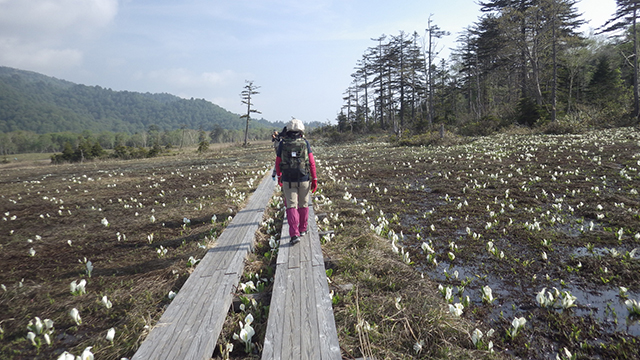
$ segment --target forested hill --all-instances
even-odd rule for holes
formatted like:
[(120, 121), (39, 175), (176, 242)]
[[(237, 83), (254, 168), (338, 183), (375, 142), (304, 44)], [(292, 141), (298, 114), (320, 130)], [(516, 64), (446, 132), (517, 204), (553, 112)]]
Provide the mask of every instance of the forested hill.
[[(40, 134), (69, 131), (74, 132), (88, 131), (95, 132), (109, 131), (130, 133), (143, 132), (155, 125), (158, 130), (168, 131), (178, 129), (184, 126), (189, 129), (211, 131), (216, 124), (227, 130), (244, 128), (245, 121), (237, 115), (203, 99), (194, 99), (186, 100), (170, 94), (155, 94), (124, 91), (115, 91), (97, 86), (85, 86), (31, 72), (0, 66), (0, 132), (9, 132), (23, 130)], [(282, 128), (283, 123), (272, 123), (263, 120), (252, 123), (252, 127)]]

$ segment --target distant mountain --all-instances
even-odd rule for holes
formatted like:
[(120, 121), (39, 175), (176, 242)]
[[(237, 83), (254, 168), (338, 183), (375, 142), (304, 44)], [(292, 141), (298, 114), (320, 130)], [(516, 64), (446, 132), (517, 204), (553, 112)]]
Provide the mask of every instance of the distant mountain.
[[(224, 129), (231, 130), (244, 129), (245, 121), (239, 116), (203, 99), (183, 99), (167, 93), (156, 94), (121, 91), (115, 91), (97, 86), (86, 86), (32, 72), (5, 67), (0, 67), (0, 132), (8, 132), (22, 130), (31, 131), (39, 134), (68, 131), (77, 133), (87, 130), (93, 132), (107, 131), (133, 133), (147, 131), (151, 125), (160, 130), (170, 131), (184, 127), (191, 129), (210, 131), (217, 125)], [(273, 123), (262, 119), (258, 121), (252, 121), (250, 126), (280, 129), (285, 125), (280, 122)]]

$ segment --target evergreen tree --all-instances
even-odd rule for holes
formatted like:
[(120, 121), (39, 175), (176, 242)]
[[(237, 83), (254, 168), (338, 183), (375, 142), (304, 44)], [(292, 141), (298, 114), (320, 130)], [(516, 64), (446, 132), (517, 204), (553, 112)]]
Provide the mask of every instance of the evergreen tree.
[(90, 153), (93, 158), (99, 158), (105, 155), (105, 151), (104, 150), (98, 141), (96, 141), (91, 148), (91, 149)]
[(62, 153), (62, 158), (67, 161), (71, 161), (73, 159), (75, 151), (74, 150), (70, 142), (66, 142), (64, 145), (64, 147)]
[(624, 97), (624, 87), (621, 78), (619, 69), (613, 69), (610, 64), (609, 57), (602, 54), (598, 60), (597, 65), (592, 78), (588, 86), (587, 93), (589, 98), (589, 102), (601, 108), (619, 108), (622, 104)]
[(631, 28), (632, 34), (631, 38), (633, 45), (632, 67), (633, 69), (633, 99), (634, 106), (632, 115), (636, 118), (640, 118), (639, 78), (638, 59), (637, 22), (638, 16), (639, 16), (638, 11), (640, 8), (640, 1), (636, 0), (616, 0), (617, 9), (615, 14), (602, 27), (600, 31), (602, 33), (610, 33), (622, 29)]

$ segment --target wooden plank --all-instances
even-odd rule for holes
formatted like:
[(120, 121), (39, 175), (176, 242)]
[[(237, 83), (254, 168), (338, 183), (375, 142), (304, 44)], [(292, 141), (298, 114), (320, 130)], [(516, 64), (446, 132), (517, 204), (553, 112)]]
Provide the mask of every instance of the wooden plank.
[(282, 226), (278, 253), (276, 261), (276, 267), (274, 283), (269, 311), (268, 320), (263, 349), (262, 359), (284, 359), (283, 354), (283, 347), (285, 332), (285, 323), (290, 304), (287, 302), (291, 299), (288, 288), (289, 281), (291, 276), (288, 271), (288, 260), (290, 247), (288, 234), (289, 228), (287, 219), (285, 215)]
[[(258, 229), (266, 207), (273, 193), (273, 183), (268, 181), (268, 176), (265, 177), (251, 197), (245, 209), (239, 211), (229, 224), (218, 240), (218, 246), (227, 251), (236, 251), (247, 252), (252, 251), (255, 234), (255, 231), (246, 231), (247, 228), (253, 228)], [(239, 262), (237, 258), (225, 256), (217, 260), (217, 268), (229, 271), (230, 267), (237, 266)]]
[[(240, 272), (235, 274), (226, 274), (224, 280), (220, 286), (222, 291), (223, 297), (221, 300), (211, 299), (211, 303), (218, 309), (222, 310), (227, 309), (226, 311), (221, 311), (217, 314), (221, 315), (215, 317), (209, 324), (210, 327), (213, 334), (220, 334), (227, 316), (232, 304), (234, 292), (241, 278)], [(215, 336), (213, 345), (217, 343), (217, 336)], [(210, 356), (214, 353), (211, 351)]]
[[(188, 279), (183, 286), (184, 291), (179, 291), (175, 298), (160, 319), (154, 329), (148, 337), (150, 344), (157, 343), (155, 351), (153, 348), (149, 350), (149, 354), (139, 358), (153, 358), (153, 356), (158, 356), (164, 352), (166, 347), (172, 347), (171, 339), (175, 337), (172, 331), (162, 331), (170, 328), (173, 330), (182, 319), (184, 319), (193, 301), (193, 295), (194, 291), (197, 287), (193, 284), (197, 282), (197, 275)], [(143, 347), (138, 352), (144, 353)], [(154, 342), (154, 336), (158, 337)], [(205, 281), (205, 285), (208, 283)]]
[(208, 251), (228, 253), (227, 252), (237, 250), (233, 247), (237, 244), (237, 237), (241, 236), (241, 232), (247, 229), (242, 227), (235, 224), (229, 224), (223, 231), (217, 240), (215, 246)]
[[(218, 270), (214, 275), (205, 280), (200, 282), (202, 290), (199, 294), (193, 294), (193, 301), (185, 311), (186, 316), (181, 319), (175, 328), (174, 338), (173, 342), (174, 346), (170, 349), (166, 348), (159, 356), (169, 359), (209, 359), (213, 353), (218, 336), (212, 336), (213, 333), (219, 334), (229, 309), (232, 290), (239, 280), (239, 276), (225, 276), (223, 270)], [(220, 309), (227, 309), (221, 312)]]
[(287, 292), (286, 287), (288, 279), (287, 274), (284, 273), (285, 265), (277, 266), (275, 276), (270, 307), (269, 308), (268, 320), (263, 349), (262, 359), (282, 359), (282, 336), (284, 332), (283, 328), (285, 319), (285, 305)]
[[(136, 354), (140, 359), (155, 358), (170, 358), (172, 352), (179, 351), (185, 347), (189, 348), (193, 347), (200, 348), (201, 339), (194, 335), (191, 326), (200, 326), (201, 321), (208, 317), (204, 309), (205, 304), (220, 303), (216, 296), (215, 290), (220, 288), (217, 283), (223, 275), (222, 271), (218, 269), (217, 273), (209, 274), (193, 272), (183, 287), (158, 323), (158, 326), (166, 326), (165, 331), (158, 332), (154, 329), (145, 342), (149, 341), (158, 345), (147, 355), (140, 349)], [(155, 333), (160, 334), (160, 338), (155, 342), (152, 337)], [(193, 339), (197, 340), (194, 346)]]
[[(171, 342), (174, 345), (166, 348), (163, 352), (157, 355), (170, 359), (187, 358), (185, 353), (191, 351), (191, 359), (204, 359), (203, 352), (207, 347), (207, 335), (202, 333), (201, 329), (206, 328), (205, 323), (211, 315), (212, 307), (210, 302), (202, 301), (205, 297), (212, 298), (219, 294), (221, 286), (214, 288), (209, 288), (205, 290), (202, 297), (194, 297), (194, 301), (190, 304), (189, 309), (185, 313), (186, 316), (179, 321), (174, 328), (173, 338)], [(195, 354), (200, 352), (200, 357)], [(215, 343), (210, 347), (213, 349)], [(212, 350), (209, 354), (213, 354)]]
[[(194, 301), (193, 292), (187, 291), (179, 291), (172, 303), (167, 309), (149, 335), (141, 347), (135, 355), (133, 359), (168, 358), (162, 355), (170, 352), (176, 343), (184, 340), (183, 332), (185, 321), (188, 317), (190, 309), (194, 307)], [(213, 291), (205, 291), (205, 295)]]
[(341, 359), (341, 355), (333, 311), (324, 265), (315, 267), (313, 272), (315, 283), (315, 291), (319, 330), (321, 359), (332, 360), (337, 360)]
[[(288, 245), (289, 249), (288, 262), (288, 267), (289, 269), (294, 268), (299, 268), (300, 264), (300, 254), (302, 246), (302, 241), (301, 241), (296, 244), (291, 244), (290, 241)], [(288, 233), (287, 236), (288, 238)]]
[(313, 264), (313, 266), (324, 265), (324, 259), (318, 232), (318, 228), (315, 219), (314, 211), (312, 207), (310, 207), (309, 218), (309, 233), (311, 238), (316, 240), (311, 242), (312, 250), (312, 256), (311, 260)]
[[(233, 247), (237, 249), (233, 256), (229, 256), (229, 260), (223, 263), (226, 265), (225, 271), (228, 274), (239, 272), (242, 274), (244, 268), (244, 261), (246, 260), (247, 256), (253, 249), (253, 245), (255, 238), (255, 231), (253, 232), (245, 232), (244, 236), (238, 240), (238, 243)], [(259, 225), (259, 221), (254, 227), (258, 229)], [(220, 264), (220, 268), (224, 267)]]
[(299, 255), (299, 259), (300, 263), (304, 262), (311, 261), (312, 249), (312, 243), (318, 241), (312, 241), (312, 238), (310, 233), (308, 232), (306, 235), (301, 237), (299, 245), (300, 249)]
[[(239, 277), (232, 275), (224, 275), (224, 280), (218, 287), (217, 295), (208, 303), (207, 315), (205, 315), (202, 322), (197, 326), (198, 319), (194, 320), (194, 335), (191, 341), (188, 340), (184, 342), (184, 348), (173, 357), (171, 353), (167, 358), (180, 359), (209, 359), (215, 350), (215, 346), (217, 342), (217, 336), (211, 336), (214, 334), (219, 334), (221, 331), (230, 306), (230, 301), (231, 297), (226, 296), (232, 292), (232, 288), (237, 284)], [(222, 313), (218, 311), (217, 307), (226, 308), (227, 312)]]
[(226, 268), (220, 270), (224, 270), (225, 274), (231, 274), (238, 273), (242, 274), (244, 267), (244, 262), (247, 257), (246, 253), (243, 251), (239, 251), (228, 257), (231, 258), (230, 259), (228, 264)]
[(300, 309), (299, 302), (302, 295), (300, 292), (300, 268), (289, 269), (286, 270), (287, 282), (287, 294), (285, 302), (285, 319), (282, 337), (282, 359), (289, 359), (294, 360), (299, 358), (300, 352)]
[(312, 251), (312, 271), (310, 271), (314, 282), (316, 311), (319, 329), (319, 341), (321, 356), (317, 358), (326, 359), (341, 359), (341, 356), (334, 316), (324, 264), (324, 260), (318, 233), (318, 228), (313, 213), (313, 209), (310, 207), (310, 234), (316, 241), (311, 241)]
[(289, 244), (289, 257), (287, 265), (289, 269), (299, 268), (300, 266), (300, 251), (301, 247), (299, 242), (298, 244)]
[(301, 306), (301, 354), (300, 359), (307, 360), (313, 360), (320, 359), (320, 341), (318, 319), (315, 291), (316, 291), (312, 265), (310, 261), (301, 262), (302, 293)]
[(290, 238), (288, 235), (289, 227), (288, 222), (285, 215), (282, 227), (281, 234), (279, 242), (279, 247), (278, 254), (276, 262), (277, 265), (284, 264), (288, 263), (288, 261), (290, 246), (289, 244)]
[(204, 264), (213, 269), (218, 270), (227, 269), (231, 261), (230, 255), (236, 253), (240, 250), (235, 243), (235, 238), (241, 236), (241, 230), (247, 231), (249, 229), (236, 228), (238, 229), (224, 229), (223, 234), (229, 232), (226, 239), (219, 239), (215, 246), (207, 251), (207, 253), (198, 266), (199, 267)]

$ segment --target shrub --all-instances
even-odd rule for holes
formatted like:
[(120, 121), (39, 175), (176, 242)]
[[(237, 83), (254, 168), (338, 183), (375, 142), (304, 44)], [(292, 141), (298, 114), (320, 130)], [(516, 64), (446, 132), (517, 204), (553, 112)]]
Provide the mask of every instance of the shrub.
[(97, 140), (93, 145), (90, 141), (85, 139), (81, 141), (74, 150), (69, 142), (65, 143), (62, 154), (53, 154), (50, 161), (54, 164), (60, 164), (66, 162), (80, 162), (86, 160), (91, 160), (105, 156), (105, 151)]
[(127, 147), (123, 145), (116, 145), (114, 149), (113, 157), (121, 159), (129, 159), (129, 152)]
[(391, 143), (397, 146), (451, 146), (460, 144), (465, 142), (463, 139), (449, 132), (445, 132), (442, 138), (439, 131), (430, 132), (411, 136), (407, 136), (400, 138), (394, 136), (390, 139)]
[(330, 145), (333, 144), (337, 144), (349, 142), (355, 140), (355, 136), (350, 132), (342, 132), (344, 133), (339, 132), (335, 129), (333, 129), (325, 135), (323, 137), (326, 143)]
[(155, 157), (159, 155), (163, 152), (162, 147), (157, 143), (155, 143), (149, 152), (147, 156), (150, 157)]
[(150, 151), (145, 148), (141, 147), (134, 148), (132, 146), (129, 150), (131, 158), (136, 158), (138, 159), (145, 158), (149, 157), (149, 152)]
[(504, 125), (501, 120), (497, 117), (493, 115), (486, 115), (477, 121), (471, 121), (466, 123), (459, 128), (459, 134), (466, 136), (485, 136), (490, 135), (498, 131)]
[(540, 129), (542, 133), (547, 134), (559, 135), (566, 134), (575, 134), (583, 132), (588, 126), (583, 122), (578, 114), (572, 114), (559, 119), (554, 122), (549, 122), (543, 125), (542, 125)]

